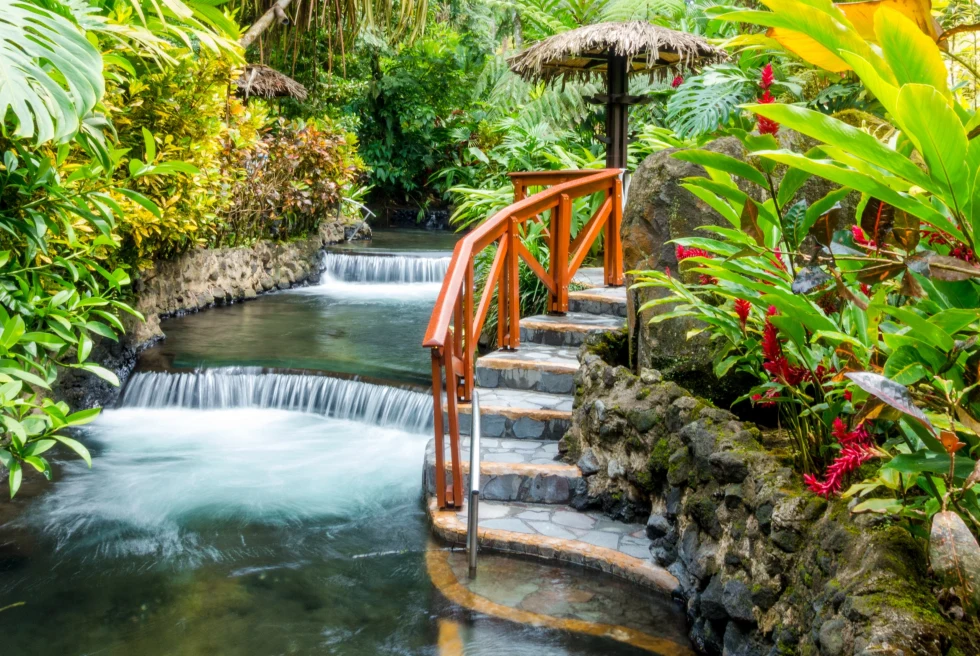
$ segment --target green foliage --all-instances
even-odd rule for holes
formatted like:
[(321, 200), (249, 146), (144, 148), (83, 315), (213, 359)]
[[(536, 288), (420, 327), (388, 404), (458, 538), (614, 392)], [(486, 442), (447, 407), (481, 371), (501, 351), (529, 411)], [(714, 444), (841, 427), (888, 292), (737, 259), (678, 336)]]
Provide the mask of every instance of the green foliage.
[(352, 112), (363, 116), (359, 131), (362, 158), (370, 168), (371, 183), (379, 190), (393, 197), (421, 197), (426, 180), (455, 146), (450, 134), (457, 118), (467, 105), (469, 88), (482, 63), (482, 55), (468, 51), (463, 45), (459, 33), (448, 28), (433, 29), (422, 39), (410, 45), (403, 45), (391, 54), (376, 54), (371, 64), (372, 77), (367, 94), (354, 103)]
[[(980, 527), (980, 502), (973, 487), (980, 479), (980, 270), (977, 259), (980, 156), (974, 137), (980, 117), (947, 86), (948, 72), (937, 46), (903, 15), (884, 7), (875, 12), (876, 50), (871, 48), (835, 6), (797, 3), (780, 4), (776, 13), (749, 11), (732, 13), (729, 20), (786, 27), (802, 32), (850, 65), (863, 90), (854, 96), (874, 97), (885, 115), (873, 133), (808, 108), (784, 104), (754, 104), (747, 109), (823, 144), (804, 154), (781, 148), (775, 140), (735, 131), (751, 153), (750, 164), (704, 151), (686, 151), (677, 156), (705, 166), (709, 176), (685, 180), (684, 186), (727, 219), (730, 225), (710, 226), (706, 237), (678, 240), (682, 275), (645, 272), (641, 284), (670, 289), (672, 295), (650, 304), (681, 303), (655, 320), (679, 316), (697, 316), (720, 348), (715, 367), (720, 376), (736, 368), (759, 376), (760, 386), (750, 394), (756, 403), (777, 403), (785, 423), (796, 435), (800, 468), (819, 473), (829, 463), (824, 479), (806, 478), (809, 487), (824, 495), (837, 493), (865, 460), (880, 459), (878, 470), (843, 494), (861, 499), (853, 511), (883, 513), (901, 520), (914, 535), (929, 540), (929, 520), (940, 511), (955, 510), (976, 533)], [(812, 175), (843, 187), (809, 206), (797, 192)], [(853, 229), (842, 229), (836, 201), (855, 191), (860, 197)]]
[(281, 119), (272, 130), (250, 148), (234, 149), (230, 167), (241, 172), (231, 189), (232, 203), (216, 241), (218, 245), (239, 246), (263, 238), (280, 240), (311, 233), (326, 215), (340, 213), (343, 196), (355, 183), (363, 168), (356, 151), (356, 140), (354, 136), (338, 130), (328, 121), (287, 122)]
[(161, 208), (141, 190), (168, 184), (160, 178), (196, 174), (197, 168), (183, 161), (158, 159), (154, 135), (142, 125), (121, 136), (138, 135), (138, 143), (123, 143), (105, 115), (115, 111), (105, 89), (137, 84), (137, 66), (149, 75), (175, 63), (173, 40), (195, 40), (201, 48), (227, 56), (234, 51), (223, 30), (232, 22), (208, 5), (172, 0), (161, 6), (136, 0), (109, 8), (83, 1), (64, 3), (53, 0), (41, 3), (6, 3), (0, 34), (2, 133), (0, 140), (0, 439), (0, 455), (12, 497), (20, 487), (27, 466), (50, 478), (53, 472), (45, 454), (60, 444), (90, 462), (89, 452), (70, 433), (70, 428), (94, 420), (99, 409), (76, 412), (49, 396), (61, 368), (81, 369), (118, 385), (115, 375), (89, 359), (98, 339), (116, 340), (125, 329), (119, 313), (138, 315), (121, 300), (131, 280), (125, 265), (117, 265), (121, 233), (135, 210), (161, 217)]

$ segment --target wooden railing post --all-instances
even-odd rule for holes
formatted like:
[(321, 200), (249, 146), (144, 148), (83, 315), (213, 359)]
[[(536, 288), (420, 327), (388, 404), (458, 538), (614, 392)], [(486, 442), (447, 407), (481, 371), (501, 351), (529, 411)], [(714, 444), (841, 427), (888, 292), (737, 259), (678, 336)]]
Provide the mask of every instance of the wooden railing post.
[(508, 348), (513, 349), (518, 349), (520, 342), (519, 324), (520, 316), (519, 265), (520, 257), (518, 244), (520, 239), (518, 218), (510, 217), (508, 229), (508, 236), (509, 242), (507, 254), (507, 265), (506, 270), (508, 278), (507, 293), (507, 317), (509, 332)]
[[(446, 490), (444, 464), (442, 476), (438, 483), (444, 490), (446, 507), (461, 507), (463, 502), (460, 454), (458, 405), (455, 390), (447, 390), (447, 413), (449, 421), (449, 430), (452, 476), (452, 484)], [(456, 381), (455, 367), (454, 363), (455, 357), (450, 349), (444, 349), (444, 364), (447, 375), (447, 381), (451, 377)]]
[(475, 283), (474, 262), (472, 257), (467, 264), (463, 287), (463, 321), (462, 326), (466, 333), (462, 344), (463, 352), (463, 387), (461, 400), (469, 402), (472, 398), (472, 392), (474, 384), (474, 365), (475, 351), (479, 335), (471, 334), (474, 317), (474, 287)]
[(554, 246), (551, 252), (552, 276), (555, 288), (555, 294), (553, 294), (552, 309), (554, 313), (563, 314), (568, 311), (568, 290), (569, 284), (568, 267), (569, 263), (568, 259), (569, 251), (572, 210), (572, 199), (566, 194), (560, 194), (559, 203), (553, 216), (557, 214), (557, 220), (553, 230), (554, 234), (553, 240)]
[(611, 286), (620, 286), (624, 284), (621, 237), (621, 229), (623, 214), (623, 188), (622, 177), (613, 180), (612, 193), (612, 210), (605, 229), (605, 254), (606, 252), (604, 271), (605, 284)]
[(434, 429), (435, 433), (434, 443), (435, 447), (435, 472), (434, 472), (437, 503), (439, 508), (446, 508), (445, 466), (444, 457), (444, 428), (442, 404), (442, 367), (443, 357), (439, 348), (431, 348), (431, 361), (433, 388)]

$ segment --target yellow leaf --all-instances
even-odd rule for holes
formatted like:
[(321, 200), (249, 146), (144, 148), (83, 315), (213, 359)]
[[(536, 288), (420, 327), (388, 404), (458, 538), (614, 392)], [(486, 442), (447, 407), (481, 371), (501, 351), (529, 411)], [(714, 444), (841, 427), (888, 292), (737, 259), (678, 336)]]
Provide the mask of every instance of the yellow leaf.
[[(935, 42), (939, 39), (938, 27), (931, 14), (930, 0), (866, 0), (859, 2), (835, 3), (834, 7), (840, 10), (852, 25), (860, 37), (868, 41), (878, 43), (878, 38), (875, 29), (875, 17), (880, 9), (887, 8), (895, 11), (910, 19), (921, 31)], [(765, 35), (775, 40), (783, 47), (809, 63), (829, 71), (840, 73), (850, 70), (848, 64), (836, 54), (805, 34), (784, 28), (770, 28)]]

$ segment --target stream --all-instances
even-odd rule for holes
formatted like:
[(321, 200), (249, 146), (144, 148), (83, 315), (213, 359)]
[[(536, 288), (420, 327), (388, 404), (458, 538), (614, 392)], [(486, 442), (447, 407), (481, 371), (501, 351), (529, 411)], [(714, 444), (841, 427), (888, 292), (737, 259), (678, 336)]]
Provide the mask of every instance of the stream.
[[(432, 430), (428, 353), (419, 345), (449, 259), (453, 236), (381, 231), (369, 245), (349, 245), (326, 252), (321, 284), (262, 296), (254, 301), (163, 321), (166, 341), (144, 353), (116, 408), (106, 410), (81, 436), (93, 453), (93, 469), (76, 459), (58, 461), (56, 481), (20, 501), (16, 516), (0, 515), (0, 608), (24, 602), (0, 613), (0, 652), (5, 656), (104, 655), (109, 656), (339, 654), (440, 654), (440, 626), (457, 626), (467, 654), (627, 655), (649, 653), (605, 638), (511, 622), (461, 608), (442, 595), (430, 579), (426, 558), (441, 553), (458, 569), (458, 557), (431, 536), (421, 499), (422, 458)], [(486, 555), (481, 595), (531, 611), (635, 627), (687, 645), (683, 613), (668, 600), (593, 572), (561, 569), (535, 561)]]

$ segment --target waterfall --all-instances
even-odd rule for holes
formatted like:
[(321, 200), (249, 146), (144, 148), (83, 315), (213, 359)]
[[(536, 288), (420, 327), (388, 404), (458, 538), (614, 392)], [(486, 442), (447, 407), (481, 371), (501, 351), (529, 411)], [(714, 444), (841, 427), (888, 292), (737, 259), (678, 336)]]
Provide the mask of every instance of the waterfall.
[(241, 408), (266, 408), (314, 413), (412, 432), (427, 432), (432, 426), (432, 400), (430, 394), (359, 381), (316, 375), (265, 373), (259, 368), (219, 368), (186, 373), (143, 372), (133, 375), (126, 387), (118, 405), (129, 408), (188, 408), (210, 410)]
[(379, 255), (357, 254), (344, 254), (333, 252), (325, 252), (323, 260), (324, 269), (323, 276), (324, 283), (331, 280), (359, 283), (436, 283), (441, 282), (448, 268), (450, 257), (441, 257), (411, 256), (392, 254)]

